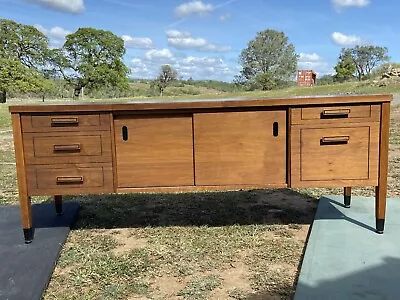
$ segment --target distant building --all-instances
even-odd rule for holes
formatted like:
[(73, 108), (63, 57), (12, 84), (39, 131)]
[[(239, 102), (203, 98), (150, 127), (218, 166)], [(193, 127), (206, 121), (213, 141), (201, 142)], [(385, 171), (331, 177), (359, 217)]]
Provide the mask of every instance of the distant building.
[(298, 70), (297, 73), (297, 85), (300, 86), (311, 86), (316, 85), (316, 81), (317, 75), (315, 71), (311, 70)]

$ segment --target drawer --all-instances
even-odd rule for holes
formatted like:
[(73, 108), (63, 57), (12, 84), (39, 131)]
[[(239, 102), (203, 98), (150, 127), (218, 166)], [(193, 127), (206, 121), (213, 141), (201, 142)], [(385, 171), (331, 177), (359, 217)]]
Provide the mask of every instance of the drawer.
[(291, 164), (292, 172), (292, 186), (335, 186), (335, 181), (338, 186), (346, 186), (342, 183), (347, 182), (351, 187), (359, 183), (375, 185), (377, 183), (378, 175), (379, 130), (379, 124), (372, 123), (363, 125), (351, 126), (313, 128), (309, 127), (298, 127), (293, 129), (292, 136)]
[(376, 105), (361, 105), (339, 106), (320, 106), (316, 107), (294, 108), (292, 110), (292, 124), (310, 124), (337, 123), (360, 122), (368, 121), (369, 122), (380, 122), (380, 105), (378, 104)]
[(51, 195), (55, 194), (59, 195), (66, 194), (104, 193), (113, 192), (113, 174), (111, 164), (83, 164), (79, 165), (68, 165), (38, 166), (29, 166), (27, 169), (27, 177), (28, 193), (31, 195)]
[(73, 131), (96, 130), (110, 130), (110, 114), (104, 113), (66, 114), (35, 114), (31, 115), (25, 114), (21, 115), (22, 128), (23, 132), (38, 132), (61, 131)]
[(106, 131), (97, 131), (89, 132), (66, 132), (44, 133), (27, 133), (23, 135), (23, 140), (26, 164), (49, 164), (72, 163), (101, 162), (112, 162), (112, 157), (111, 140), (110, 133)]

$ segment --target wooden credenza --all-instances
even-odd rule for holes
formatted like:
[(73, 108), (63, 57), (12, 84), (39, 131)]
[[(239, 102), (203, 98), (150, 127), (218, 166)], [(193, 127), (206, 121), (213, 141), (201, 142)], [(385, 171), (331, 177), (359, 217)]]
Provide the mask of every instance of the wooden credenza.
[(376, 231), (383, 234), (386, 203), (390, 112), (391, 95), (365, 95), (331, 96), (255, 99), (223, 99), (160, 101), (139, 101), (124, 103), (84, 103), (40, 105), (13, 105), (8, 108), (12, 116), (20, 205), (25, 242), (32, 242), (34, 233), (31, 212), (30, 196), (54, 195), (57, 214), (62, 212), (62, 195), (155, 191), (159, 192), (180, 191), (299, 187), (344, 187), (344, 206), (350, 207), (351, 187), (360, 186), (376, 186)]

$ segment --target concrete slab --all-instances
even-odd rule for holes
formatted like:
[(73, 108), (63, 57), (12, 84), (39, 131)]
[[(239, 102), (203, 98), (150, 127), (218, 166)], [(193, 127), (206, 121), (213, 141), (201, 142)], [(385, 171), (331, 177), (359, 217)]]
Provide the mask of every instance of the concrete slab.
[(69, 202), (65, 202), (63, 206), (63, 216), (57, 216), (55, 212), (54, 204), (36, 204), (32, 206), (33, 223), (35, 227), (35, 233), (33, 243), (26, 245), (24, 242), (24, 237), (22, 231), (19, 206), (0, 206), (0, 299), (11, 300), (30, 300), (41, 299), (50, 279), (60, 252), (62, 247), (65, 242), (70, 230), (70, 226), (75, 221), (79, 208), (79, 204)]
[(374, 213), (375, 201), (373, 197), (352, 197), (351, 208), (347, 209), (343, 206), (343, 196), (327, 196), (321, 198), (318, 207), (307, 246), (301, 269), (294, 300), (321, 299), (327, 300), (334, 299), (400, 299), (400, 199), (388, 199), (385, 232), (381, 235), (375, 233), (375, 218)]

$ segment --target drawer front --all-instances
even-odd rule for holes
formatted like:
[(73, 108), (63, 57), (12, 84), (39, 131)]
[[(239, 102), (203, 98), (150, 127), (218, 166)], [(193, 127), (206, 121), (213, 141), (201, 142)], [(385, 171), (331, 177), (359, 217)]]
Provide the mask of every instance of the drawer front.
[(112, 162), (111, 140), (110, 133), (106, 131), (96, 131), (92, 132), (36, 133), (30, 133), (24, 134), (24, 148), (26, 164), (48, 164), (71, 163), (98, 162)]
[(296, 108), (292, 109), (292, 124), (313, 124), (320, 123), (318, 124), (329, 123), (338, 123), (359, 122), (363, 121), (374, 122), (380, 122), (380, 105), (359, 105), (357, 106), (332, 106), (316, 107)]
[(22, 128), (23, 132), (38, 132), (61, 131), (72, 131), (95, 130), (110, 130), (110, 115), (107, 113), (94, 113), (92, 114), (45, 114), (23, 115), (21, 116)]
[(336, 186), (334, 185), (343, 186), (344, 181), (350, 184), (349, 186), (353, 185), (370, 183), (374, 185), (377, 183), (378, 175), (379, 128), (379, 124), (362, 124), (352, 127), (348, 126), (319, 128), (298, 127), (293, 129), (292, 142), (292, 186)]
[(86, 165), (70, 165), (36, 166), (29, 166), (27, 170), (28, 176), (28, 192), (30, 195), (63, 194), (81, 194), (88, 193), (113, 192), (113, 176), (111, 164), (88, 164)]

